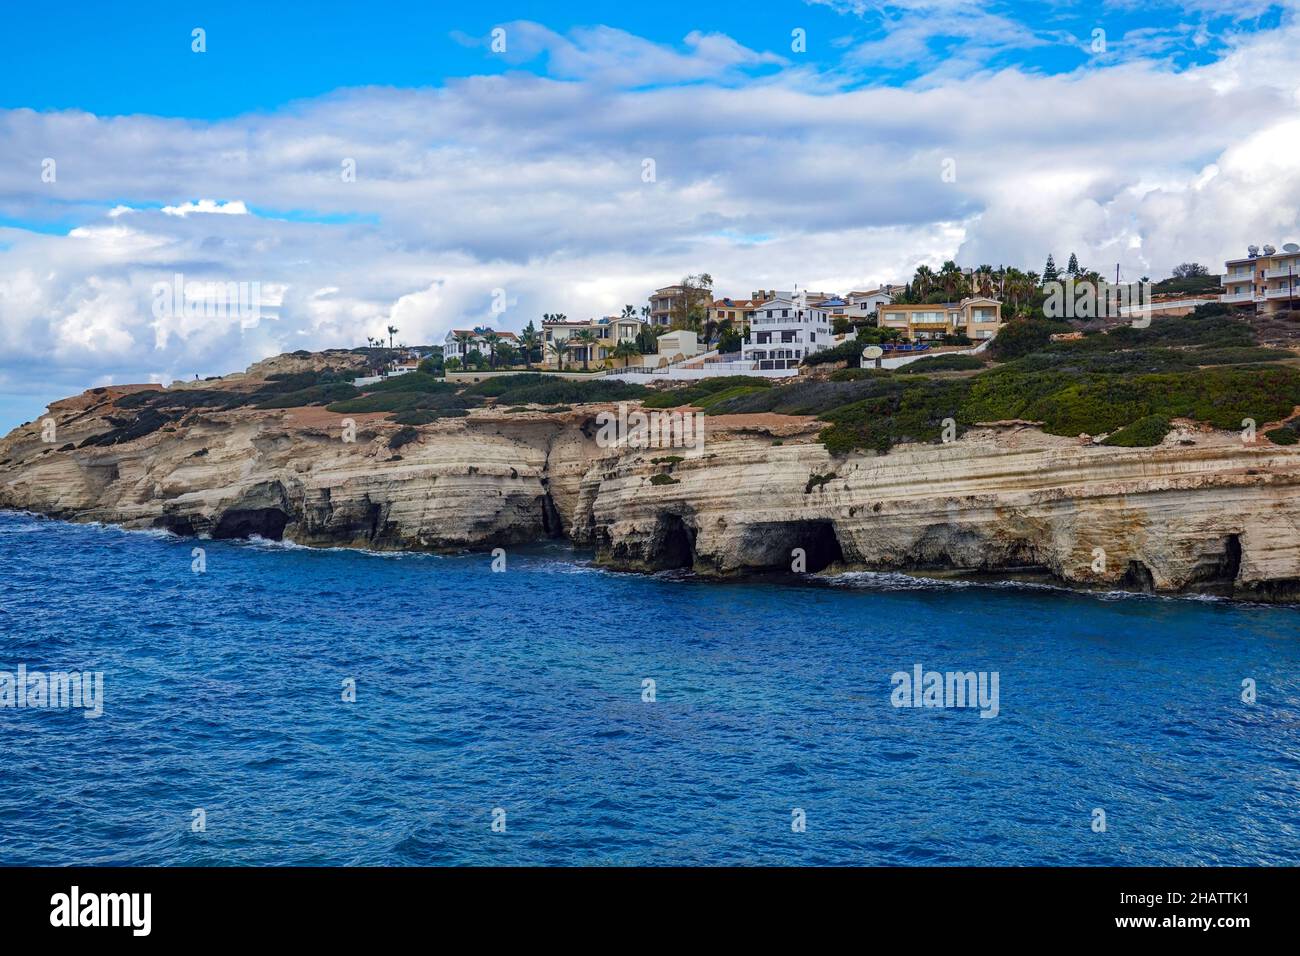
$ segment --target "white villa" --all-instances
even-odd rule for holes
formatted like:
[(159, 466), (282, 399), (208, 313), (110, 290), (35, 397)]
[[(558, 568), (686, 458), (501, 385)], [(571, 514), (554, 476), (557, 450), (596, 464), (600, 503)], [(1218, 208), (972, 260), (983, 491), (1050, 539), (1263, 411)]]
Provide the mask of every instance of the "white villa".
[(821, 305), (809, 305), (805, 293), (781, 294), (763, 303), (753, 312), (748, 334), (742, 345), (742, 360), (754, 362), (753, 367), (760, 370), (797, 369), (804, 356), (833, 347), (829, 312)]
[(495, 335), (497, 341), (504, 341), (517, 347), (518, 341), (515, 333), (506, 331), (495, 331), (487, 326), (470, 330), (460, 330), (454, 329), (448, 333), (444, 341), (443, 350), (444, 361), (455, 358), (463, 363), (468, 352), (478, 350), (486, 359), (488, 350), (488, 335)]

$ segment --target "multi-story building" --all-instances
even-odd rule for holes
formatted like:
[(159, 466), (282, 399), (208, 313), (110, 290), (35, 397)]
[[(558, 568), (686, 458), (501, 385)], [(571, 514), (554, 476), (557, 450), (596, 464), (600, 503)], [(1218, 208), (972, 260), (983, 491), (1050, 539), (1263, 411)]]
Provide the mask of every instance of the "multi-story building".
[[(584, 320), (568, 319), (558, 320), (544, 319), (542, 323), (542, 347), (544, 364), (553, 367), (558, 366), (559, 360), (551, 347), (552, 343), (565, 343), (565, 364), (601, 362), (610, 357), (616, 346), (622, 342), (636, 342), (641, 326), (640, 320), (634, 317), (609, 316)], [(591, 341), (579, 336), (584, 331), (591, 333)]]
[(775, 296), (775, 293), (764, 290), (757, 290), (747, 299), (720, 298), (714, 301), (708, 309), (707, 318), (714, 323), (730, 321), (733, 329), (743, 336), (755, 311), (762, 303)]
[(902, 286), (888, 284), (874, 289), (853, 291), (844, 296), (846, 307), (842, 313), (832, 312), (832, 319), (841, 314), (853, 321), (861, 322), (877, 315), (878, 306), (892, 304), (895, 295), (902, 291)]
[(518, 348), (519, 343), (515, 333), (506, 331), (495, 331), (488, 327), (479, 327), (472, 330), (453, 330), (448, 333), (444, 341), (443, 350), (444, 361), (455, 358), (463, 363), (468, 353), (477, 350), (484, 358), (488, 357), (488, 335), (495, 335), (497, 341), (504, 341)]
[(910, 339), (919, 341), (936, 340), (955, 334), (963, 334), (972, 340), (993, 339), (1001, 325), (1001, 303), (995, 299), (983, 297), (968, 297), (956, 303), (906, 304), (883, 304), (877, 310), (879, 327), (897, 329)]
[(757, 369), (797, 369), (803, 358), (810, 354), (827, 349), (833, 346), (829, 314), (823, 307), (809, 304), (803, 293), (778, 295), (759, 304), (754, 310), (750, 322), (749, 332), (742, 345), (742, 360), (754, 362)]
[(1220, 299), (1221, 303), (1249, 307), (1261, 314), (1300, 308), (1300, 246), (1294, 243), (1286, 243), (1280, 252), (1270, 245), (1265, 245), (1262, 250), (1252, 245), (1246, 258), (1226, 260), (1224, 273), (1221, 281), (1224, 291)]
[(712, 290), (706, 287), (676, 284), (658, 289), (649, 297), (650, 316), (649, 323), (655, 327), (669, 327), (676, 321), (683, 320), (691, 313), (692, 309), (698, 309), (702, 315), (706, 313), (712, 301)]

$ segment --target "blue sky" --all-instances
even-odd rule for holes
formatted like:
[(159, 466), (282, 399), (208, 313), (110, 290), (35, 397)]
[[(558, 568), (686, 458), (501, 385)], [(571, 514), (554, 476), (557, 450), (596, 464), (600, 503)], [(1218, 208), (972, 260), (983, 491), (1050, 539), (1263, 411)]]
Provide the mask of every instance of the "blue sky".
[[(1300, 239), (1300, 37), (1295, 0), (988, 4), (977, 0), (849, 0), (667, 3), (503, 3), (121, 4), (9, 5), (0, 37), (0, 431), (41, 414), (47, 401), (96, 385), (222, 374), (283, 350), (353, 346), (395, 323), (408, 343), (440, 342), (450, 328), (487, 323), (515, 331), (544, 312), (607, 315), (690, 272), (710, 271), (723, 296), (797, 284), (842, 291), (906, 279), (920, 262), (1040, 266), (1049, 252), (1135, 279), (1192, 259), (1216, 265), (1248, 244)], [(269, 307), (258, 325), (154, 315), (151, 288), (180, 274), (188, 282), (257, 283)], [(206, 30), (206, 53), (191, 52), (193, 28)], [(507, 51), (492, 52), (488, 35), (504, 28)], [(793, 30), (806, 31), (806, 50), (792, 49)], [(509, 308), (489, 311), (499, 289)]]
[[(561, 34), (578, 27), (608, 25), (662, 44), (677, 44), (692, 30), (724, 33), (750, 49), (789, 55), (792, 29), (807, 30), (806, 62), (819, 69), (837, 69), (854, 47), (887, 38), (891, 21), (905, 20), (909, 3), (690, 2), (665, 0), (641, 4), (603, 0), (575, 3), (503, 1), (484, 6), (441, 2), (356, 3), (327, 1), (312, 4), (135, 2), (130, 4), (64, 3), (55, 17), (38, 4), (14, 4), (5, 12), (6, 30), (0, 34), (0, 63), (4, 63), (0, 106), (217, 119), (277, 107), (351, 85), (436, 86), (451, 77), (540, 68), (540, 61), (511, 64), (457, 40), (456, 35), (483, 37), (496, 25), (517, 20), (534, 20)], [(1077, 69), (1088, 57), (1064, 39), (1090, 40), (1094, 28), (1103, 27), (1117, 45), (1128, 35), (1151, 31), (1167, 34), (1185, 29), (1185, 38), (1158, 51), (1181, 66), (1207, 62), (1223, 51), (1223, 32), (1276, 28), (1283, 8), (1273, 4), (1081, 3), (1064, 1), (978, 4), (982, 9), (1041, 37), (1041, 46), (999, 48), (996, 35), (984, 40), (993, 53), (980, 61), (992, 69), (1012, 65), (1050, 73)], [(906, 84), (973, 41), (942, 33), (926, 40), (933, 60), (908, 63), (864, 62), (854, 83)], [(208, 53), (200, 59), (190, 54), (189, 35), (195, 26), (208, 31)]]

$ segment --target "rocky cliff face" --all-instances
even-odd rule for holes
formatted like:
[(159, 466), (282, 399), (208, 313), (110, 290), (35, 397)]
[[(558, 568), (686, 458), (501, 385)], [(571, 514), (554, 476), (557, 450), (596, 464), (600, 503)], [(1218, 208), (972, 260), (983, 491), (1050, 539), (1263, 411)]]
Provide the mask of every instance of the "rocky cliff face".
[(395, 549), (487, 548), (562, 536), (595, 547), (600, 561), (623, 570), (686, 567), (717, 576), (754, 570), (841, 567), (949, 572), (1037, 571), (1076, 584), (1167, 591), (1203, 590), (1251, 599), (1300, 600), (1300, 446), (1247, 445), (1235, 434), (1184, 429), (1155, 449), (1126, 449), (1083, 444), (1019, 426), (978, 429), (947, 445), (900, 446), (888, 454), (833, 457), (816, 441), (817, 422), (778, 416), (711, 417), (701, 450), (605, 448), (596, 441), (595, 405), (555, 414), (477, 409), (469, 417), (420, 426), (415, 440), (389, 448), (400, 427), (373, 415), (355, 415), (355, 441), (344, 441), (344, 418), (320, 409), (197, 411), (142, 436), (104, 445), (93, 443), (116, 428), (114, 402), (132, 388), (105, 388), (51, 405), (53, 432), (43, 420), (21, 427), (0, 442), (0, 508), (216, 537), (257, 535), (307, 544)]

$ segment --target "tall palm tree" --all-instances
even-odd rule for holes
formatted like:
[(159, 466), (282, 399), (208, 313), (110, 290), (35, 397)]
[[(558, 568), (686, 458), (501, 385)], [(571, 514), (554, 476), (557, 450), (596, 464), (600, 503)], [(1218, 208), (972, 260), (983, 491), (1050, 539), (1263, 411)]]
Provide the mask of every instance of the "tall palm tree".
[(393, 336), (400, 330), (392, 325), (388, 325), (386, 330), (389, 335), (390, 339), (390, 350), (393, 346)]
[(583, 347), (583, 365), (584, 371), (589, 370), (589, 361), (593, 349), (598, 340), (590, 329), (582, 329), (571, 336), (571, 340), (581, 343)]
[(531, 320), (520, 334), (519, 339), (524, 358), (526, 368), (531, 369), (532, 356), (540, 342), (540, 338)]
[(483, 335), (487, 348), (490, 369), (494, 369), (496, 361), (496, 345), (500, 338), (495, 331), (488, 329)]
[(464, 364), (467, 357), (474, 338), (472, 333), (464, 331), (455, 332), (455, 337), (458, 345), (462, 364)]
[(567, 350), (567, 340), (556, 338), (547, 344), (546, 351), (551, 354), (556, 358), (558, 371), (563, 372), (565, 355)]
[(623, 308), (621, 318), (628, 319), (635, 318), (637, 313), (634, 305), (626, 304)]
[(925, 299), (934, 288), (936, 276), (929, 266), (922, 264), (917, 267), (912, 283), (912, 288), (919, 301)]

